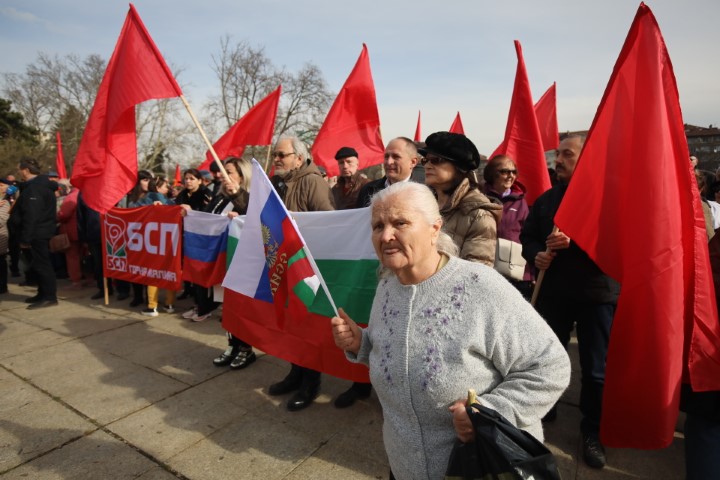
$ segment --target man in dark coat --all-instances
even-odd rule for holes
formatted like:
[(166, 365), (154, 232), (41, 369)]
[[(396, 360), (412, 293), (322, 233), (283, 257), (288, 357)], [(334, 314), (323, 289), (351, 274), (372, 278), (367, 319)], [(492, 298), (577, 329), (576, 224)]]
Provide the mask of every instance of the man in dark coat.
[(372, 195), (392, 184), (410, 180), (414, 167), (419, 163), (419, 157), (416, 145), (413, 141), (405, 137), (399, 137), (390, 141), (385, 149), (384, 160), (384, 164), (385, 176), (380, 179), (367, 183), (360, 191), (358, 196), (357, 207), (360, 208), (369, 206)]
[(10, 220), (14, 230), (19, 233), (18, 238), (21, 248), (30, 250), (32, 254), (30, 268), (35, 274), (38, 284), (38, 291), (36, 295), (25, 300), (28, 305), (27, 309), (37, 309), (57, 305), (56, 280), (49, 249), (49, 240), (56, 232), (56, 198), (54, 193), (58, 186), (45, 175), (41, 175), (41, 170), (36, 160), (32, 158), (22, 158), (18, 168), (23, 181), (20, 185), (20, 195), (13, 209)]

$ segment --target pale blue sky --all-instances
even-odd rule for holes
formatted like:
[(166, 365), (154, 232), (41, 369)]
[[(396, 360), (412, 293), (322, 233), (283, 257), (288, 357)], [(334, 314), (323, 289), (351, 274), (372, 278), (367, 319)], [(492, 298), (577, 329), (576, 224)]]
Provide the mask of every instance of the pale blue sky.
[[(522, 1), (450, 0), (443, 2), (426, 0), (344, 1), (308, 0), (291, 2), (276, 0), (138, 0), (134, 3), (149, 32), (169, 63), (184, 68), (180, 80), (193, 107), (199, 111), (206, 96), (218, 88), (211, 66), (211, 55), (219, 51), (219, 38), (226, 33), (263, 47), (274, 63), (295, 70), (308, 60), (319, 66), (333, 91), (338, 91), (358, 57), (363, 42), (368, 45), (377, 94), (384, 140), (414, 133), (418, 109), (423, 113), (423, 135), (448, 128), (459, 109), (467, 134), (487, 154), (502, 140), (513, 85), (516, 63), (513, 39), (521, 40), (535, 101), (556, 80), (560, 130), (588, 129), (639, 3), (633, 0), (575, 1)], [(128, 9), (126, 0), (1, 0), (0, 5), (0, 71), (21, 73), (40, 51), (57, 55), (97, 53), (109, 59)], [(659, 0), (648, 2), (662, 29), (676, 72), (685, 122), (706, 126), (720, 123), (720, 68), (715, 51), (720, 42), (720, 3), (716, 0)]]

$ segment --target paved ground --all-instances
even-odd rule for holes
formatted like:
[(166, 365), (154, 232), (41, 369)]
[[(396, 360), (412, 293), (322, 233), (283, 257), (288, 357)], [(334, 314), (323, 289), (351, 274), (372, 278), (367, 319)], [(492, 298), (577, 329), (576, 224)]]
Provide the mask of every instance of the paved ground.
[[(286, 399), (267, 396), (267, 385), (282, 378), (288, 370), (286, 362), (264, 355), (250, 368), (238, 372), (212, 366), (211, 359), (223, 349), (225, 342), (219, 322), (191, 323), (178, 314), (147, 318), (112, 298), (109, 307), (88, 299), (95, 289), (71, 290), (60, 281), (61, 305), (34, 312), (25, 310), (24, 298), (35, 293), (32, 289), (12, 285), (0, 304), (0, 479), (243, 479), (387, 479), (388, 468), (381, 439), (381, 411), (375, 395), (346, 410), (335, 409), (330, 401), (350, 383), (325, 376), (319, 400), (307, 410), (290, 414), (283, 406)], [(601, 471), (590, 470), (578, 458), (580, 453), (577, 366), (574, 360), (573, 383), (560, 406), (558, 421), (546, 428), (546, 440), (560, 461), (563, 479), (683, 479), (683, 437), (679, 432), (670, 448), (660, 451), (612, 450), (608, 452), (609, 467)]]

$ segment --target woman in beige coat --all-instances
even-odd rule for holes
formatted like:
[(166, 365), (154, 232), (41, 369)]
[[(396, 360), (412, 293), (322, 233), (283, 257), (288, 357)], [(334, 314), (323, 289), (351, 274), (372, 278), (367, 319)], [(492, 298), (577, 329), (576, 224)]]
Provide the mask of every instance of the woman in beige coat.
[(443, 230), (453, 239), (460, 251), (459, 256), (466, 260), (484, 263), (490, 267), (494, 266), (497, 237), (497, 226), (502, 214), (502, 206), (494, 203), (479, 190), (474, 170), (479, 167), (480, 155), (474, 145), (465, 135), (447, 132), (438, 132), (430, 135), (426, 140), (426, 146), (418, 150), (423, 156), (422, 164), (425, 168), (426, 184), (435, 192), (443, 219)]

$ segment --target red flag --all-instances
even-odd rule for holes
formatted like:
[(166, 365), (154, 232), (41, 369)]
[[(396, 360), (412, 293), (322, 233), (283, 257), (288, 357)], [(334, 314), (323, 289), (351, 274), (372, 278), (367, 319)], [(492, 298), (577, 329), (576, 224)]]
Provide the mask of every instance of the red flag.
[(414, 136), (414, 141), (416, 142), (420, 142), (422, 141), (421, 132), (421, 114), (419, 110), (416, 128)]
[(67, 179), (67, 175), (62, 148), (61, 136), (59, 130), (56, 134), (57, 144), (56, 166), (56, 170), (60, 179)]
[(559, 145), (559, 132), (557, 119), (556, 96), (556, 84), (554, 82), (535, 105), (534, 109), (540, 131), (544, 151), (556, 150)]
[(135, 105), (145, 100), (181, 96), (182, 92), (156, 46), (149, 35), (132, 4), (101, 83), (76, 156), (71, 183), (83, 191), (84, 200), (91, 208), (103, 213), (113, 207), (136, 183), (138, 168), (135, 121)]
[[(233, 125), (213, 146), (219, 158), (223, 159), (231, 156), (241, 157), (247, 145), (271, 145), (281, 92), (281, 85), (278, 88), (254, 106)], [(197, 169), (208, 169), (213, 160), (212, 153), (208, 150), (206, 154), (206, 159)]]
[(324, 167), (330, 177), (339, 175), (339, 169), (334, 157), (338, 150), (344, 146), (350, 146), (359, 153), (359, 169), (383, 163), (384, 145), (381, 137), (379, 116), (374, 85), (371, 72), (367, 48), (364, 43), (362, 51), (355, 65), (332, 106), (312, 146), (312, 155), (316, 164)]
[(174, 179), (174, 184), (172, 185), (176, 186), (181, 185), (183, 182), (182, 173), (179, 164), (176, 164), (175, 174)]
[(516, 163), (518, 170), (518, 181), (526, 187), (525, 199), (530, 206), (539, 196), (551, 187), (540, 130), (535, 113), (529, 81), (522, 53), (520, 42), (516, 40), (515, 44), (518, 60), (514, 87), (505, 135), (503, 142), (492, 154), (490, 158), (503, 154), (508, 156)]
[(601, 430), (602, 441), (612, 447), (663, 448), (671, 443), (677, 418), (681, 377), (685, 372), (695, 391), (720, 390), (720, 330), (710, 268), (704, 219), (695, 180), (689, 162), (689, 155), (673, 68), (655, 17), (646, 5), (641, 4), (616, 64), (565, 197), (555, 217), (555, 223), (593, 259), (602, 270), (621, 283), (622, 287), (613, 324), (607, 360)]
[(459, 111), (457, 114), (448, 132), (462, 134), (464, 135), (464, 129)]

